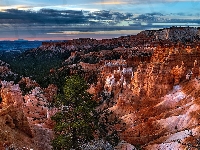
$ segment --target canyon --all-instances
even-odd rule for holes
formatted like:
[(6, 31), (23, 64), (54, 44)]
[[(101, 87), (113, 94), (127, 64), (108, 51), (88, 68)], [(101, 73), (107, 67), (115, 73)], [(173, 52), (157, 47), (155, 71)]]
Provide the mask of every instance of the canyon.
[[(173, 27), (166, 29), (149, 31), (143, 31), (137, 35), (120, 37), (119, 38), (98, 40), (92, 39), (76, 39), (66, 42), (44, 42), (39, 48), (30, 50), (30, 54), (39, 51), (49, 51), (52, 53), (64, 53), (66, 52), (70, 54), (62, 63), (58, 68), (49, 70), (50, 74), (58, 74), (66, 71), (65, 76), (69, 75), (78, 74), (86, 80), (91, 87), (87, 91), (93, 95), (93, 99), (99, 103), (97, 110), (102, 111), (106, 110), (115, 114), (122, 122), (111, 127), (117, 131), (121, 141), (127, 141), (116, 146), (116, 149), (135, 148), (139, 148), (148, 150), (163, 149), (200, 149), (199, 137), (200, 127), (199, 123), (200, 103), (200, 43), (199, 38), (200, 34), (199, 29), (186, 27)], [(45, 88), (40, 86), (40, 84), (28, 77), (22, 77), (19, 82), (6, 81), (5, 74), (11, 74), (13, 79), (16, 75), (9, 68), (8, 64), (1, 62), (0, 72), (2, 77), (1, 84), (0, 123), (0, 145), (1, 149), (12, 146), (21, 149), (24, 147), (31, 149), (51, 149), (50, 142), (53, 137), (52, 129), (54, 124), (50, 119), (58, 110), (49, 106), (58, 90), (58, 86), (54, 84), (50, 84)], [(125, 148), (119, 148), (120, 146)]]

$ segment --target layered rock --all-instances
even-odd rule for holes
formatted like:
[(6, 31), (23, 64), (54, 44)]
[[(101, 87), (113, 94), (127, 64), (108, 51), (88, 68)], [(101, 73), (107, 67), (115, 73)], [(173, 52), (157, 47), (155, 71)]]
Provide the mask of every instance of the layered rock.
[(165, 94), (171, 89), (172, 89), (174, 83), (173, 82), (173, 77), (170, 73), (171, 70), (166, 63), (152, 63), (148, 64), (140, 64), (137, 69), (138, 70), (134, 73), (134, 77), (131, 82), (132, 84), (132, 90), (134, 94), (135, 95), (142, 98), (145, 97), (152, 97), (157, 98)]
[[(121, 133), (121, 138), (134, 145), (142, 145), (143, 149), (173, 149), (196, 148), (198, 147), (198, 143), (199, 123), (198, 119), (199, 107), (198, 103), (199, 97), (199, 89), (200, 85), (199, 76), (199, 67), (198, 62), (200, 61), (199, 52), (196, 48), (192, 48), (189, 50), (180, 49), (183, 51), (177, 50), (173, 46), (170, 50), (162, 55), (158, 55), (155, 51), (150, 63), (140, 63), (137, 69), (134, 73), (134, 76), (131, 81), (132, 93), (128, 90), (124, 90), (117, 99), (117, 104), (110, 108), (109, 109), (116, 113), (126, 124), (127, 129)], [(162, 50), (167, 50), (160, 47), (160, 51), (156, 51), (160, 54)]]
[[(119, 134), (121, 139), (129, 142), (119, 144), (117, 148), (135, 148), (131, 145), (136, 145), (145, 149), (151, 150), (158, 149), (174, 149), (199, 148), (198, 137), (200, 131), (199, 124), (199, 103), (200, 77), (199, 64), (200, 60), (199, 37), (199, 29), (195, 28), (173, 28), (156, 31), (146, 31), (134, 36), (127, 36), (111, 39), (96, 40), (94, 39), (77, 39), (66, 42), (43, 43), (41, 47), (34, 50), (49, 50), (55, 53), (60, 52), (62, 53), (67, 52), (72, 55), (62, 64), (63, 66), (58, 71), (67, 71), (71, 75), (77, 73), (84, 77), (90, 85), (88, 91), (94, 95), (94, 99), (98, 100), (101, 104), (96, 110), (103, 110), (107, 109), (115, 114), (122, 120), (122, 124), (114, 126)], [(10, 133), (15, 129), (13, 136), (16, 137), (18, 133), (28, 134), (29, 136), (33, 136), (32, 141), (28, 142), (31, 138), (24, 135), (25, 143), (38, 149), (42, 149), (42, 143), (47, 143), (44, 148), (49, 149), (49, 145), (50, 139), (45, 138), (42, 134), (52, 137), (51, 131), (47, 129), (45, 132), (44, 127), (52, 128), (53, 124), (49, 118), (58, 111), (54, 108), (48, 109), (48, 102), (51, 102), (57, 92), (57, 86), (51, 85), (44, 89), (40, 88), (38, 84), (28, 78), (23, 78), (19, 83), (21, 88), (28, 89), (28, 92), (24, 92), (24, 98), (22, 95), (18, 85), (14, 85), (6, 82), (2, 82), (1, 96), (2, 98), (0, 116), (1, 128), (5, 127), (9, 133), (7, 137), (5, 132), (0, 132), (7, 139), (0, 142), (0, 146), (7, 145), (16, 142), (21, 146), (24, 144), (14, 140)], [(2, 71), (9, 72), (9, 68), (3, 67)], [(51, 69), (50, 74), (56, 73), (57, 70)], [(123, 123), (125, 130), (120, 130)], [(33, 125), (33, 129), (28, 125)], [(32, 129), (35, 131), (33, 135)]]
[[(133, 48), (132, 50), (123, 48), (124, 52), (121, 59), (111, 60), (102, 60), (96, 64), (92, 64), (81, 62), (80, 65), (87, 80), (93, 72), (93, 71), (97, 73), (96, 82), (93, 83), (88, 91), (94, 95), (94, 98), (103, 103), (97, 108), (101, 110), (108, 109), (114, 112), (126, 125), (126, 130), (124, 131), (117, 130), (120, 134), (121, 139), (125, 140), (132, 145), (140, 145), (145, 149), (168, 149), (167, 147), (174, 149), (183, 149), (189, 146), (188, 143), (193, 142), (194, 146), (199, 130), (197, 118), (198, 114), (198, 106), (196, 104), (199, 98), (190, 96), (192, 91), (198, 93), (198, 87), (195, 87), (198, 82), (199, 76), (199, 71), (200, 51), (198, 46), (177, 44), (178, 45), (169, 45), (153, 47), (146, 49), (146, 53), (136, 52)], [(104, 51), (102, 51), (100, 57), (104, 58)], [(95, 55), (98, 53), (91, 53), (87, 55)], [(183, 91), (186, 89), (190, 91), (187, 92)], [(142, 54), (151, 54), (146, 56)], [(121, 49), (116, 49), (114, 50), (118, 51)], [(107, 56), (110, 55), (109, 50)], [(194, 107), (194, 111), (190, 109)], [(194, 114), (191, 117), (190, 114)]]
[(152, 97), (156, 94), (158, 96), (162, 96), (172, 89), (172, 86), (179, 84), (181, 80), (182, 81), (186, 79), (186, 75), (189, 73), (191, 74), (193, 78), (197, 77), (199, 73), (199, 68), (198, 61), (200, 61), (200, 51), (197, 50), (199, 49), (194, 48), (189, 52), (185, 49), (177, 49), (173, 47), (169, 48), (164, 48), (158, 47), (154, 52), (150, 63), (142, 63), (138, 66), (137, 70), (134, 74), (134, 77), (132, 81), (133, 89), (133, 93), (138, 96), (142, 97), (147, 94), (148, 97)]
[[(49, 120), (52, 114), (53, 115), (52, 109), (48, 111), (47, 104), (48, 102), (45, 96), (40, 92), (44, 92), (38, 87), (32, 90), (30, 94), (23, 96), (18, 84), (14, 84), (11, 82), (1, 81), (1, 99), (0, 120), (1, 124), (0, 129), (0, 145), (2, 149), (10, 147), (24, 148), (23, 147), (36, 149), (40, 149), (45, 145), (46, 150), (51, 148), (50, 144), (51, 138), (52, 140), (53, 135), (52, 131), (41, 126), (49, 127), (53, 127), (51, 126)], [(51, 85), (48, 89), (51, 91), (56, 91), (50, 90)], [(45, 133), (47, 135), (44, 137)], [(40, 134), (43, 132), (43, 135)]]
[(23, 99), (21, 91), (19, 87), (19, 85), (13, 85), (13, 82), (2, 81), (1, 84), (2, 88), (1, 86), (1, 96), (2, 100), (1, 105), (2, 103), (2, 108), (9, 107), (7, 106), (13, 105), (15, 107), (22, 107), (23, 101)]
[[(1, 129), (5, 128), (9, 128), (7, 129), (9, 132), (10, 128), (14, 130), (18, 130), (15, 132), (22, 132), (28, 136), (29, 136), (29, 138), (34, 136), (34, 134), (30, 125), (24, 113), (22, 108), (23, 103), (23, 99), (22, 94), (20, 90), (19, 85), (13, 85), (13, 83), (4, 81), (1, 82), (2, 87), (1, 88), (1, 100), (2, 98), (1, 104), (0, 115), (1, 125)], [(13, 137), (10, 139), (6, 139), (12, 134), (8, 134), (5, 138), (0, 140), (5, 142), (8, 141), (11, 143), (14, 141)], [(0, 132), (3, 134), (4, 134), (4, 132)]]
[(26, 115), (29, 119), (29, 123), (30, 122), (33, 124), (41, 124), (47, 117), (47, 111), (48, 107), (47, 106), (48, 102), (42, 93), (42, 92), (41, 88), (37, 87), (31, 91), (31, 94), (28, 94), (24, 96), (24, 105), (23, 109)]
[(142, 148), (147, 149), (183, 149), (187, 147), (195, 148), (198, 140), (199, 127), (198, 114), (200, 109), (199, 108), (198, 99), (199, 101), (199, 92), (198, 92), (200, 85), (198, 79), (193, 80), (188, 82), (181, 85), (174, 86), (173, 90), (159, 100), (156, 105), (150, 106), (145, 108), (141, 108), (138, 112), (131, 113), (123, 116), (122, 118), (127, 124), (129, 126), (127, 130), (122, 134), (122, 138), (123, 138), (130, 143), (134, 144), (147, 145)]
[(158, 40), (169, 40), (174, 42), (178, 41), (183, 42), (192, 42), (199, 39), (200, 33), (198, 29), (197, 28), (187, 27), (170, 27), (172, 28), (168, 28), (157, 30), (152, 31), (152, 30), (143, 31), (139, 34), (143, 34), (148, 37), (154, 38)]

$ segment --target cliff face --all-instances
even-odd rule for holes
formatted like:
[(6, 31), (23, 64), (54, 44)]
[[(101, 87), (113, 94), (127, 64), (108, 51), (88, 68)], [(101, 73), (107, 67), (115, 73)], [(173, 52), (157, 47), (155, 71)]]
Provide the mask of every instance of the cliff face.
[[(155, 51), (152, 57), (152, 61), (149, 63), (141, 63), (138, 67), (131, 81), (132, 93), (126, 91), (122, 92), (122, 96), (118, 98), (118, 104), (110, 108), (110, 109), (120, 114), (118, 111), (125, 113), (121, 117), (127, 125), (127, 130), (121, 134), (122, 138), (123, 139), (134, 145), (140, 144), (141, 145), (148, 145), (143, 147), (145, 149), (160, 149), (158, 148), (167, 149), (169, 148), (174, 149), (183, 149), (186, 147), (191, 147), (196, 145), (199, 137), (197, 136), (199, 132), (198, 119), (199, 107), (198, 103), (199, 97), (199, 67), (198, 63), (200, 60), (198, 49), (194, 48), (189, 51), (187, 49), (179, 51), (172, 49), (166, 56), (165, 52), (162, 58), (161, 55), (157, 55)], [(134, 97), (131, 102), (125, 95), (128, 95)], [(166, 49), (160, 49), (160, 51), (164, 51)], [(124, 106), (121, 101), (126, 104)], [(188, 146), (190, 142), (192, 146)], [(156, 59), (156, 56), (161, 57)], [(131, 111), (126, 111), (131, 108)]]
[[(127, 124), (127, 130), (121, 134), (122, 138), (130, 143), (135, 144), (146, 145), (143, 149), (169, 149), (167, 148), (176, 149), (183, 149), (187, 147), (195, 147), (197, 143), (198, 139), (199, 129), (199, 123), (198, 119), (199, 107), (198, 100), (199, 102), (199, 82), (196, 78), (186, 83), (179, 85), (174, 86), (172, 90), (169, 91), (169, 93), (159, 99), (156, 103), (152, 105), (148, 105), (148, 107), (140, 107), (140, 110), (122, 116), (122, 118)], [(115, 108), (115, 111), (118, 111), (117, 108)], [(192, 146), (188, 145), (191, 144)]]
[(62, 53), (68, 51), (72, 52), (76, 51), (80, 51), (86, 53), (97, 51), (118, 49), (120, 47), (131, 48), (136, 47), (140, 49), (140, 50), (144, 47), (152, 46), (156, 46), (160, 44), (168, 44), (172, 45), (177, 43), (178, 42), (185, 43), (183, 44), (194, 42), (199, 42), (200, 38), (200, 31), (198, 28), (190, 27), (173, 27), (169, 28), (166, 28), (158, 30), (146, 30), (141, 32), (136, 35), (122, 36), (118, 38), (109, 39), (95, 40), (97, 39), (83, 38), (70, 40), (66, 42), (43, 42), (41, 47), (39, 48), (40, 50), (61, 52)]
[[(99, 67), (101, 71), (98, 76), (97, 84), (91, 86), (91, 90), (95, 96), (104, 102), (99, 109), (108, 109), (114, 112), (126, 124), (126, 130), (120, 133), (121, 140), (122, 139), (134, 145), (140, 145), (145, 149), (183, 149), (187, 147), (194, 147), (198, 145), (199, 123), (198, 119), (199, 107), (198, 103), (199, 97), (199, 77), (200, 73), (199, 70), (200, 52), (198, 47), (194, 46), (193, 47), (187, 46), (180, 47), (180, 45), (177, 47), (156, 47), (149, 62), (139, 61), (138, 66), (133, 64), (127, 65), (127, 60), (120, 59), (116, 61), (106, 61)], [(137, 60), (129, 59), (133, 62)]]
[(154, 52), (153, 56), (152, 54), (151, 62), (147, 64), (146, 63), (142, 63), (138, 66), (137, 70), (134, 74), (134, 78), (132, 81), (134, 94), (139, 95), (137, 96), (143, 97), (141, 94), (151, 97), (157, 95), (157, 97), (163, 96), (163, 95), (167, 94), (168, 91), (172, 89), (173, 85), (176, 85), (185, 80), (191, 77), (193, 79), (199, 75), (199, 67), (198, 62), (200, 59), (200, 52), (198, 48), (187, 48), (189, 47), (183, 48), (178, 48), (174, 47), (170, 48), (162, 48), (158, 47)]
[(143, 31), (139, 34), (142, 34), (148, 37), (155, 38), (157, 40), (169, 40), (175, 42), (179, 41), (182, 42), (192, 42), (198, 40), (199, 40), (200, 33), (198, 29), (197, 28), (185, 27), (170, 27), (172, 28), (168, 28), (155, 31), (157, 30), (151, 30)]
[[(53, 136), (52, 131), (47, 128), (46, 129), (43, 127), (49, 127), (48, 119), (51, 117), (47, 113), (48, 111), (50, 112), (53, 110), (48, 110), (47, 104), (48, 102), (46, 97), (42, 93), (41, 95), (42, 90), (38, 86), (30, 92), (32, 93), (22, 96), (22, 93), (18, 84), (14, 84), (11, 82), (1, 81), (1, 100), (0, 107), (1, 105), (0, 114), (0, 120), (1, 124), (0, 129), (0, 145), (1, 149), (5, 149), (6, 147), (23, 148), (23, 147), (37, 149), (41, 149), (42, 147), (45, 149), (49, 149), (51, 148), (50, 144), (50, 140)], [(51, 91), (50, 87), (46, 89)]]
[[(139, 145), (145, 149), (183, 149), (187, 147), (195, 147), (198, 143), (199, 124), (198, 119), (199, 108), (198, 103), (199, 80), (200, 74), (199, 70), (200, 54), (199, 43), (194, 40), (199, 40), (199, 31), (194, 28), (172, 28), (159, 31), (145, 31), (139, 34), (135, 37), (119, 38), (119, 43), (122, 42), (128, 47), (119, 46), (111, 50), (101, 50), (93, 52), (84, 53), (82, 52), (72, 53), (72, 56), (63, 63), (66, 67), (70, 62), (74, 62), (75, 58), (81, 57), (76, 64), (70, 65), (70, 73), (80, 73), (91, 85), (88, 91), (94, 95), (94, 99), (98, 100), (102, 104), (97, 108), (101, 110), (107, 109), (113, 111), (126, 125), (124, 130), (117, 130), (121, 138), (133, 145)], [(102, 41), (103, 45), (111, 45), (115, 40)], [(133, 45), (134, 38), (139, 38), (135, 45)], [(94, 57), (99, 60), (93, 60)], [(124, 42), (125, 38), (128, 41)], [(90, 82), (91, 78), (94, 81)]]
[[(7, 129), (8, 131), (12, 129), (14, 130), (15, 129), (19, 132), (21, 132), (25, 134), (29, 137), (33, 137), (33, 133), (26, 117), (24, 114), (22, 107), (23, 103), (23, 98), (20, 90), (18, 85), (13, 85), (12, 83), (8, 82), (2, 82), (1, 95), (2, 100), (1, 103), (1, 111), (0, 109), (2, 125), (10, 129)], [(1, 137), (1, 141), (4, 142), (8, 142), (12, 143), (14, 141), (14, 137), (13, 137), (9, 139), (9, 136), (11, 136), (11, 133), (10, 133), (3, 138), (3, 137)], [(4, 134), (4, 130), (0, 130), (2, 131), (2, 134)]]
[[(157, 31), (145, 31), (135, 36), (130, 36), (113, 39), (105, 39), (101, 40), (89, 39), (78, 39), (67, 42), (55, 43), (45, 43), (35, 51), (43, 50), (63, 53), (67, 51), (71, 56), (64, 61), (61, 68), (57, 70), (53, 69), (49, 72), (54, 73), (65, 71), (71, 75), (77, 73), (84, 77), (90, 85), (88, 91), (94, 95), (94, 99), (99, 101), (100, 105), (96, 110), (111, 110), (124, 124), (119, 127), (117, 125), (112, 128), (116, 129), (121, 139), (135, 146), (140, 146), (144, 149), (150, 150), (159, 149), (174, 149), (199, 148), (199, 136), (200, 130), (199, 121), (200, 105), (199, 107), (200, 87), (200, 55), (199, 30), (194, 28), (171, 28)], [(50, 85), (44, 89), (39, 86), (36, 82), (23, 77), (18, 86), (10, 82), (3, 81), (1, 89), (0, 118), (0, 149), (10, 146), (23, 147), (38, 149), (51, 149), (49, 144), (53, 135), (50, 129), (53, 127), (53, 123), (49, 118), (58, 111), (54, 108), (49, 109), (48, 105), (52, 100), (58, 89), (55, 85)], [(4, 67), (0, 68), (0, 72), (10, 73), (9, 67), (2, 62)], [(19, 87), (23, 90), (23, 94)], [(123, 125), (123, 130), (120, 129)]]
[[(149, 58), (144, 56), (140, 53), (136, 55), (129, 54), (129, 56), (124, 59), (112, 60), (105, 60), (100, 63), (96, 64), (80, 63), (82, 69), (86, 72), (93, 70), (99, 72), (98, 77), (98, 82), (96, 87), (97, 89), (102, 85), (101, 87), (104, 87), (105, 91), (107, 89), (111, 92), (113, 88), (119, 84), (118, 89), (124, 84), (129, 84), (134, 95), (141, 98), (144, 97), (151, 97), (158, 98), (166, 94), (172, 89), (174, 85), (176, 85), (185, 80), (189, 79), (193, 79), (199, 75), (199, 69), (198, 60), (200, 60), (200, 52), (198, 47), (192, 48), (188, 46), (183, 47), (157, 47)], [(136, 59), (141, 58), (143, 59)]]

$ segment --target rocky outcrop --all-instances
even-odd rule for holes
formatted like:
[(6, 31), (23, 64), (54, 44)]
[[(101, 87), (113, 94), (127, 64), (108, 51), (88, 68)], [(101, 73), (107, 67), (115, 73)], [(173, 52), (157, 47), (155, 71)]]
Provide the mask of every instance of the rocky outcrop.
[[(96, 109), (101, 111), (108, 110), (113, 113), (121, 120), (121, 124), (107, 126), (116, 130), (121, 139), (127, 141), (119, 143), (116, 149), (134, 149), (134, 145), (143, 149), (151, 150), (158, 149), (174, 149), (199, 148), (199, 134), (200, 130), (199, 123), (200, 72), (199, 68), (200, 56), (199, 29), (195, 28), (173, 28), (175, 27), (156, 31), (146, 31), (134, 36), (124, 36), (119, 38), (98, 40), (85, 38), (81, 39), (70, 40), (66, 42), (46, 42), (39, 48), (32, 51), (48, 51), (50, 57), (51, 53), (67, 53), (65, 60), (61, 68), (57, 70), (53, 68), (49, 71), (52, 75), (58, 72), (65, 75), (71, 75), (77, 73), (84, 77), (90, 85), (88, 92), (94, 94), (94, 99), (98, 101), (100, 105)], [(0, 130), (0, 148), (17, 143), (15, 146), (22, 147), (28, 144), (27, 148), (41, 149), (44, 144), (44, 149), (50, 149), (49, 143), (53, 135), (50, 129), (52, 128), (54, 123), (49, 118), (59, 110), (48, 107), (49, 102), (52, 102), (57, 92), (57, 87), (54, 85), (50, 85), (46, 88), (42, 89), (37, 83), (29, 78), (22, 78), (19, 84), (24, 93), (20, 91), (19, 86), (9, 82), (2, 82), (1, 95), (2, 101), (0, 104), (0, 129), (5, 129), (6, 132)], [(103, 141), (95, 141), (84, 146), (87, 148), (106, 147), (113, 148)], [(6, 64), (0, 71), (10, 72)], [(112, 119), (107, 118), (107, 122)], [(22, 139), (26, 140), (23, 144)], [(20, 137), (16, 138), (18, 134)]]
[[(42, 149), (42, 147), (46, 149), (51, 149), (50, 143), (53, 136), (51, 129), (46, 129), (41, 126), (50, 127), (48, 120), (50, 118), (49, 114), (53, 114), (48, 112), (48, 117), (47, 114), (47, 109), (48, 111), (47, 104), (48, 102), (45, 96), (41, 93), (42, 89), (38, 87), (32, 90), (30, 94), (23, 96), (18, 84), (14, 84), (11, 82), (1, 81), (1, 100), (0, 107), (1, 105), (0, 114), (0, 146), (4, 149), (10, 147), (20, 148), (22, 149), (23, 147), (37, 149)], [(50, 90), (52, 86), (50, 86), (47, 91), (56, 91)], [(50, 112), (53, 110), (49, 110)], [(48, 126), (46, 125), (48, 122)], [(45, 146), (44, 145), (45, 142)]]
[[(126, 125), (126, 130), (122, 131), (118, 130), (122, 139), (133, 145), (139, 145), (144, 149), (183, 149), (187, 147), (194, 148), (198, 147), (198, 139), (199, 127), (198, 118), (199, 108), (198, 104), (199, 96), (199, 69), (200, 53), (198, 46), (180, 45), (164, 47), (159, 46), (155, 48), (152, 56), (149, 62), (147, 61), (139, 61), (138, 66), (130, 63), (127, 66), (127, 60), (120, 59), (116, 61), (104, 61), (99, 68), (101, 68), (98, 77), (97, 84), (92, 84), (91, 89), (92, 93), (103, 102), (99, 109), (108, 109), (116, 114)], [(129, 61), (133, 61), (131, 58)]]
[[(145, 108), (141, 108), (138, 112), (131, 113), (123, 116), (122, 118), (129, 126), (127, 130), (121, 135), (125, 140), (134, 145), (135, 144), (146, 145), (143, 149), (160, 149), (158, 148), (166, 149), (170, 148), (171, 149), (183, 149), (187, 147), (195, 148), (198, 138), (199, 126), (198, 116), (199, 110), (198, 100), (199, 95), (197, 91), (199, 90), (199, 81), (196, 79), (188, 82), (180, 85), (174, 86), (173, 90), (163, 97), (159, 99), (156, 104)], [(188, 144), (193, 143), (194, 144)]]
[(2, 81), (1, 84), (2, 88), (1, 86), (1, 93), (2, 103), (1, 101), (2, 108), (5, 108), (11, 105), (13, 105), (15, 107), (22, 107), (23, 101), (23, 99), (22, 94), (20, 90), (19, 85), (14, 85), (13, 82)]
[(182, 66), (179, 67), (177, 64), (177, 66), (172, 68), (171, 73), (173, 75), (174, 81), (174, 85), (176, 85), (180, 83), (180, 79), (181, 79), (185, 71), (184, 65), (183, 67), (184, 63)]
[(143, 31), (139, 34), (142, 34), (148, 37), (155, 38), (153, 39), (160, 40), (169, 40), (173, 42), (178, 42), (176, 41), (183, 42), (193, 42), (197, 40), (199, 40), (199, 35), (200, 37), (199, 30), (197, 28), (189, 27), (169, 27), (171, 28), (167, 28), (158, 30), (152, 30)]
[(20, 81), (18, 83), (20, 87), (20, 88), (29, 90), (34, 88), (35, 87), (39, 87), (39, 84), (34, 80), (32, 80), (28, 77), (22, 77)]
[[(22, 108), (23, 103), (23, 99), (22, 94), (18, 85), (13, 85), (13, 83), (4, 81), (2, 82), (1, 83), (2, 87), (1, 88), (1, 100), (2, 98), (1, 104), (0, 115), (1, 127), (1, 134), (6, 134), (2, 130), (5, 127), (8, 131), (11, 130), (16, 130), (17, 132), (21, 132), (27, 135), (29, 138), (34, 136), (34, 134), (30, 125), (24, 113)], [(12, 134), (10, 133), (4, 137), (4, 139), (1, 138), (1, 141), (5, 143), (6, 141), (11, 144), (14, 137), (10, 138), (12, 139), (6, 139)]]
[(0, 115), (3, 120), (3, 124), (8, 126), (13, 129), (17, 129), (23, 132), (29, 136), (32, 137), (34, 136), (33, 132), (29, 123), (26, 117), (23, 112), (23, 111), (18, 108), (13, 106), (13, 105), (9, 106), (7, 108), (1, 109), (0, 114)]
[(25, 113), (25, 114), (28, 118), (30, 123), (31, 122), (33, 124), (40, 124), (44, 122), (44, 121), (47, 117), (47, 112), (48, 106), (47, 108), (48, 102), (47, 100), (42, 93), (42, 89), (38, 87), (35, 87), (31, 92), (31, 94), (28, 94), (24, 96), (24, 105), (23, 109)]
[[(199, 147), (198, 143), (199, 123), (198, 119), (199, 107), (198, 103), (199, 97), (199, 67), (198, 62), (200, 61), (198, 48), (183, 49), (180, 51), (175, 48), (169, 48), (169, 51), (162, 55), (158, 55), (155, 50), (150, 63), (140, 63), (137, 68), (131, 81), (132, 93), (128, 90), (124, 90), (117, 99), (117, 104), (110, 108), (109, 109), (116, 113), (126, 124), (127, 129), (121, 133), (121, 138), (134, 145), (139, 145), (148, 150), (159, 149), (174, 149), (195, 148)], [(160, 48), (159, 52), (166, 49)]]

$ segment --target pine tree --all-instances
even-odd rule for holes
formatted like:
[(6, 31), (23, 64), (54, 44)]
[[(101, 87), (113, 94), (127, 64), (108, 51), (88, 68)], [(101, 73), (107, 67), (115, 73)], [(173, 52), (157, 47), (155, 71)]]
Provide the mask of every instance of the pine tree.
[(80, 77), (76, 75), (67, 78), (63, 90), (64, 95), (59, 95), (56, 100), (56, 106), (61, 109), (60, 110), (59, 112), (55, 114), (52, 118), (55, 122), (54, 133), (55, 131), (55, 138), (52, 142), (52, 145), (55, 150), (61, 150), (80, 149), (79, 146), (93, 139), (93, 134), (96, 128), (95, 126), (96, 122), (94, 113), (95, 113), (96, 102), (92, 99), (92, 95), (90, 95), (87, 91), (88, 87), (85, 81)]

